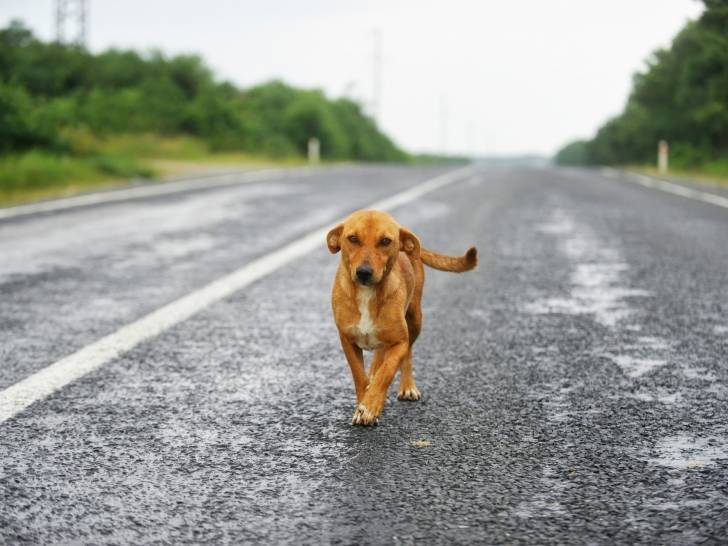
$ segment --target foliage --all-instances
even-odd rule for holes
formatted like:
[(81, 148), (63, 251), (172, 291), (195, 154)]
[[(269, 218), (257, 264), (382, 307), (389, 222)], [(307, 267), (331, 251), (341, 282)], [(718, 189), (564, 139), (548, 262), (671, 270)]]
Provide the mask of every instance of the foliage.
[(472, 158), (464, 156), (448, 155), (428, 153), (420, 153), (412, 156), (412, 162), (424, 165), (465, 165), (471, 163)]
[(585, 165), (589, 164), (588, 142), (584, 140), (576, 140), (562, 148), (556, 155), (554, 159), (559, 165)]
[(219, 82), (200, 58), (193, 55), (167, 57), (158, 51), (145, 54), (114, 49), (95, 55), (82, 48), (41, 42), (18, 21), (0, 30), (0, 153), (16, 153), (35, 149), (71, 154), (79, 152), (73, 136), (84, 135), (106, 140), (117, 135), (143, 135), (158, 134), (166, 137), (186, 135), (202, 140), (211, 151), (236, 150), (281, 157), (305, 153), (309, 137), (319, 138), (323, 158), (385, 161), (402, 160), (407, 158), (362, 110), (358, 104), (346, 99), (330, 100), (321, 91), (296, 89), (277, 80), (242, 91), (228, 82)]
[(123, 156), (100, 154), (81, 158), (36, 150), (24, 153), (0, 156), (0, 202), (7, 204), (34, 197), (49, 196), (65, 193), (69, 188), (69, 181), (73, 181), (74, 185), (80, 186), (116, 178), (127, 178), (139, 176), (149, 176), (150, 170), (137, 163), (135, 159)]
[(646, 70), (635, 75), (632, 90), (623, 112), (603, 125), (585, 146), (578, 143), (570, 144), (555, 155), (556, 162), (567, 164), (577, 151), (586, 163), (599, 164), (654, 163), (656, 155), (657, 143), (660, 139), (668, 140), (671, 148), (670, 165), (680, 169), (693, 169), (703, 165), (719, 163), (728, 156), (728, 0), (703, 0), (707, 8), (698, 20), (687, 24), (674, 39), (670, 48), (657, 50), (648, 60)]

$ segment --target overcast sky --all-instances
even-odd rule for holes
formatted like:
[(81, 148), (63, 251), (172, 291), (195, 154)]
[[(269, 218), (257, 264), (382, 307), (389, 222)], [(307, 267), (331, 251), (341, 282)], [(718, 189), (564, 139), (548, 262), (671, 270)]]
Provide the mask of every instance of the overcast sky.
[[(371, 107), (373, 91), (375, 29), (380, 30), (382, 54), (379, 122), (397, 143), (411, 151), (439, 151), (487, 154), (551, 153), (572, 138), (590, 136), (605, 119), (621, 111), (629, 91), (632, 74), (643, 67), (645, 58), (657, 47), (666, 46), (685, 22), (701, 13), (702, 5), (698, 0), (373, 0), (237, 0), (90, 0), (89, 46), (94, 52), (113, 47), (142, 49), (158, 48), (168, 53), (196, 52), (202, 55), (218, 75), (244, 87), (277, 77), (298, 86), (323, 88), (330, 96), (350, 95)], [(19, 17), (43, 39), (54, 36), (54, 0), (0, 0), (0, 24)]]

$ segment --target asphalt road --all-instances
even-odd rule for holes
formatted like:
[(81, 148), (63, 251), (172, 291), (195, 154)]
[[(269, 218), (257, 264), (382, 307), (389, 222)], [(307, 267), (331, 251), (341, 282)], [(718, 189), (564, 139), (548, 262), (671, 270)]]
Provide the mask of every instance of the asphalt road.
[[(330, 314), (329, 293), (337, 258), (328, 254), (325, 244), (143, 342), (0, 424), (0, 544), (322, 544), (706, 544), (728, 543), (728, 209), (636, 185), (620, 175), (585, 170), (480, 168), (460, 174), (457, 181), (395, 208), (392, 213), (430, 248), (455, 254), (476, 243), (480, 252), (480, 269), (462, 276), (428, 270), (424, 301), (424, 331), (415, 347), (414, 374), (425, 398), (416, 404), (390, 400), (377, 428), (352, 427), (353, 387)], [(0, 389), (6, 389), (68, 355), (220, 277), (362, 207), (445, 173), (448, 169), (353, 166), (206, 190), (187, 191), (0, 221)]]

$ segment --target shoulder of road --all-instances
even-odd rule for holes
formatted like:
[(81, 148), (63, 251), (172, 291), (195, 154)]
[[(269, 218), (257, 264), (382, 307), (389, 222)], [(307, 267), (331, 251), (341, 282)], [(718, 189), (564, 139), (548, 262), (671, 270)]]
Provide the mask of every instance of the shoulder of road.
[(244, 168), (217, 170), (185, 176), (171, 178), (161, 182), (156, 182), (145, 180), (132, 180), (127, 184), (112, 189), (86, 192), (68, 197), (46, 200), (10, 207), (0, 208), (0, 220), (25, 216), (39, 213), (56, 212), (85, 206), (192, 191), (210, 189), (245, 183), (256, 182), (271, 178), (284, 178), (290, 176), (305, 176), (314, 174), (324, 169), (334, 170), (337, 166), (317, 167), (296, 167)]
[(728, 208), (728, 186), (712, 183), (682, 178), (669, 178), (656, 177), (636, 172), (607, 167), (599, 168), (599, 173), (608, 178), (622, 180), (675, 195)]

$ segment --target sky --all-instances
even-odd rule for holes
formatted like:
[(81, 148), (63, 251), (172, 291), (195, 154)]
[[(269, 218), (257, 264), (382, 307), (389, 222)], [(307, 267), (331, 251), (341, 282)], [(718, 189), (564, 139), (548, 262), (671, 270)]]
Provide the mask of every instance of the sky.
[[(258, 1), (240, 0), (89, 0), (88, 48), (96, 52), (112, 47), (142, 50), (159, 49), (169, 54), (199, 53), (219, 77), (245, 87), (276, 78), (297, 86), (322, 89), (331, 97), (347, 96), (359, 100), (373, 113), (386, 133), (408, 151), (482, 155), (551, 154), (572, 139), (592, 136), (602, 123), (622, 110), (630, 90), (632, 74), (644, 68), (646, 59), (657, 48), (667, 46), (683, 25), (701, 14), (703, 4), (697, 0), (277, 0)], [(43, 39), (54, 38), (55, 0), (0, 0), (0, 25), (17, 17)], [(375, 63), (378, 42), (381, 60)]]

